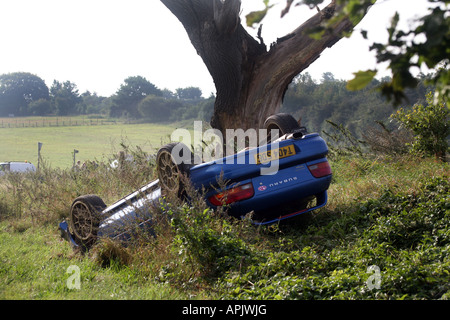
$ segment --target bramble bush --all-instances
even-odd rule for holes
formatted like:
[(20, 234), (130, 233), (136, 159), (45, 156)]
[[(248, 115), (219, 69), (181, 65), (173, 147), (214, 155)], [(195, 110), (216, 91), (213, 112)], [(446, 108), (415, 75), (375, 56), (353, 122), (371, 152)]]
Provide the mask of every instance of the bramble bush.
[(224, 273), (238, 265), (242, 264), (246, 257), (252, 256), (250, 246), (244, 240), (246, 231), (250, 228), (253, 232), (253, 227), (249, 221), (238, 221), (226, 215), (223, 211), (219, 210), (215, 211), (208, 207), (201, 196), (193, 189), (191, 185), (185, 184), (188, 186), (186, 190), (189, 196), (189, 202), (181, 203), (179, 199), (174, 199), (170, 196), (163, 201), (163, 213), (169, 220), (169, 226), (173, 233), (172, 249), (177, 252), (180, 257), (186, 257), (192, 268), (197, 270), (205, 277), (215, 277)]
[[(449, 192), (450, 184), (447, 177), (438, 177), (423, 182), (420, 191), (412, 194), (394, 193), (388, 189), (378, 198), (367, 200), (355, 205), (353, 212), (347, 212), (341, 217), (319, 227), (312, 224), (302, 235), (298, 236), (296, 245), (291, 245), (291, 251), (280, 246), (278, 250), (268, 250), (259, 256), (259, 260), (242, 272), (229, 271), (220, 283), (225, 298), (236, 299), (450, 299), (450, 234), (449, 230), (450, 218)], [(369, 286), (371, 274), (369, 266), (376, 266), (380, 271), (380, 285), (377, 289)], [(333, 238), (328, 231), (335, 228), (346, 229), (342, 239)]]

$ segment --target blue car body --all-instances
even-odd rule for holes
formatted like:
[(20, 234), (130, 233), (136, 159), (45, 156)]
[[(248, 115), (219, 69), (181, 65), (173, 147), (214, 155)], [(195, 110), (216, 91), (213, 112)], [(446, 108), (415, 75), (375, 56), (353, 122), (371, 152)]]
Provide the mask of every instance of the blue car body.
[[(247, 150), (213, 161), (196, 165), (190, 166), (188, 172), (189, 179), (195, 189), (204, 191), (204, 197), (208, 206), (215, 209), (219, 206), (226, 205), (228, 215), (239, 218), (252, 211), (254, 224), (271, 224), (324, 206), (327, 202), (327, 190), (331, 182), (331, 169), (326, 158), (328, 151), (325, 141), (316, 133), (300, 135), (300, 138), (287, 137), (278, 142)], [(127, 238), (130, 234), (130, 226), (139, 226), (152, 232), (152, 207), (160, 205), (162, 197), (160, 182), (156, 180), (104, 209), (100, 214), (101, 218), (98, 229), (98, 237)], [(71, 233), (67, 222), (63, 221), (59, 226), (63, 236), (76, 247), (77, 243)], [(275, 162), (277, 168), (270, 174), (262, 174), (264, 170), (269, 171)], [(225, 188), (218, 183), (219, 177), (227, 183)], [(226, 202), (228, 198), (232, 199), (230, 203)], [(235, 202), (232, 196), (236, 196)]]

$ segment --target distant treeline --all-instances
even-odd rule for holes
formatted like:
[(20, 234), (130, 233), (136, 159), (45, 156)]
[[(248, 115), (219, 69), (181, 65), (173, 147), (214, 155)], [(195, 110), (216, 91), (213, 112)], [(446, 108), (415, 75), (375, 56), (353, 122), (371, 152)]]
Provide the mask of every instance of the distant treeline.
[[(365, 89), (357, 91), (350, 91), (346, 89), (347, 82), (343, 80), (337, 80), (332, 73), (324, 73), (320, 82), (313, 80), (308, 72), (296, 77), (287, 90), (281, 111), (292, 114), (297, 119), (301, 119), (301, 124), (306, 127), (309, 131), (318, 132), (329, 129), (329, 125), (326, 120), (343, 125), (352, 133), (359, 137), (370, 127), (376, 126), (376, 121), (389, 125), (390, 115), (396, 111), (395, 107), (384, 98), (376, 88), (381, 83), (390, 79), (373, 80)], [(426, 75), (419, 75), (419, 85), (413, 90), (405, 90), (407, 100), (402, 107), (407, 107), (419, 103), (425, 103), (427, 92), (434, 89), (425, 85)]]
[[(201, 89), (195, 87), (179, 88), (173, 92), (167, 89), (160, 89), (142, 76), (127, 77), (116, 93), (109, 97), (103, 97), (88, 91), (80, 94), (75, 83), (68, 81), (62, 83), (55, 80), (49, 89), (43, 80), (37, 76), (29, 73), (19, 72), (0, 75), (0, 117), (17, 116), (69, 116), (99, 114), (112, 118), (120, 118), (145, 122), (171, 122), (190, 119), (210, 120), (213, 112), (215, 97), (203, 98)], [(395, 109), (375, 88), (380, 82), (388, 79), (375, 80), (362, 91), (348, 91), (346, 87), (347, 81), (335, 79), (332, 73), (324, 73), (321, 79), (317, 81), (307, 72), (296, 77), (287, 90), (281, 111), (294, 115), (297, 119), (301, 118), (302, 123), (309, 131), (320, 132), (326, 128), (326, 120), (345, 125), (349, 130), (357, 135), (374, 125), (374, 121), (387, 121)], [(424, 102), (427, 91), (431, 89), (424, 85), (425, 75), (419, 75), (420, 84), (416, 89), (407, 91), (408, 106)]]
[(89, 91), (80, 94), (76, 84), (69, 81), (61, 82), (55, 80), (49, 89), (45, 83), (40, 77), (27, 72), (17, 72), (0, 75), (0, 117), (43, 116), (72, 116), (94, 114), (101, 114), (108, 117), (130, 119), (138, 119), (142, 121), (157, 122), (177, 121), (192, 118), (199, 118), (208, 121), (212, 115), (215, 97), (203, 98), (201, 89), (195, 87), (179, 88), (173, 92), (166, 89), (162, 90), (141, 76), (127, 77), (116, 93), (109, 97), (103, 97)]

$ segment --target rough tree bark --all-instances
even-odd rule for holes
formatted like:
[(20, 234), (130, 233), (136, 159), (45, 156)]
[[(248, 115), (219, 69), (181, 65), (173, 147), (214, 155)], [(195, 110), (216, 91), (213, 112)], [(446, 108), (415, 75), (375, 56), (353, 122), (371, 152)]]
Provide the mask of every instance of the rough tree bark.
[(289, 34), (279, 39), (267, 49), (261, 37), (257, 40), (248, 34), (240, 22), (239, 16), (241, 0), (160, 0), (176, 16), (183, 25), (194, 47), (205, 63), (214, 81), (217, 92), (211, 125), (220, 130), (241, 128), (245, 130), (251, 128), (261, 128), (266, 118), (279, 110), (286, 90), (291, 80), (318, 58), (323, 50), (335, 44), (345, 33), (353, 29), (354, 23), (348, 18), (340, 19), (334, 22), (320, 39), (313, 39), (305, 32), (321, 25), (343, 8), (335, 0)]

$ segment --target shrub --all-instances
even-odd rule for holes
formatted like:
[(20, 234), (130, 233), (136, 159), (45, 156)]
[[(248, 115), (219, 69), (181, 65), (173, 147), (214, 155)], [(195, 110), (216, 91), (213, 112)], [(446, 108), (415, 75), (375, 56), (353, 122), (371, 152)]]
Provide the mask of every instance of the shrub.
[(8, 216), (10, 211), (8, 207), (8, 204), (4, 198), (0, 198), (0, 221), (4, 218)]
[(188, 256), (191, 264), (199, 268), (202, 273), (207, 276), (215, 276), (220, 275), (239, 265), (251, 255), (250, 250), (242, 238), (237, 236), (234, 224), (238, 222), (220, 216), (212, 210), (207, 208), (202, 210), (201, 209), (184, 205), (168, 212), (172, 217), (171, 225), (175, 232), (174, 242), (173, 243), (174, 247), (180, 254), (184, 254)]
[(411, 143), (413, 139), (412, 135), (409, 130), (399, 129), (391, 129), (387, 127), (384, 123), (380, 121), (375, 121), (379, 126), (373, 126), (367, 127), (365, 132), (362, 135), (370, 150), (377, 154), (384, 155), (393, 155), (404, 154), (408, 152), (407, 144)]
[(146, 118), (152, 122), (160, 122), (167, 121), (171, 120), (171, 116), (178, 110), (183, 106), (181, 102), (173, 99), (166, 99), (162, 97), (157, 96), (149, 95), (142, 100), (138, 105), (138, 109), (144, 118)]
[(450, 126), (449, 122), (450, 114), (450, 110), (443, 101), (434, 102), (433, 92), (429, 92), (426, 97), (428, 105), (424, 106), (420, 104), (414, 105), (410, 111), (405, 110), (402, 108), (390, 117), (396, 120), (414, 133), (415, 137), (414, 141), (411, 145), (411, 151), (415, 153), (422, 153), (428, 155), (433, 155), (443, 160), (448, 150), (447, 138), (450, 133)]

